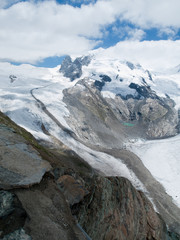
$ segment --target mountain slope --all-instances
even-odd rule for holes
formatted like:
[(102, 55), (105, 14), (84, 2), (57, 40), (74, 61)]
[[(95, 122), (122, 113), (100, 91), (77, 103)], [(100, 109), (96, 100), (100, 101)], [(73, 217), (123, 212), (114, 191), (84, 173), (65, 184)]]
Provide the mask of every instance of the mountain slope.
[[(176, 72), (162, 73), (154, 73), (143, 69), (140, 65), (127, 62), (122, 62), (112, 59), (96, 59), (96, 55), (95, 56), (82, 57), (72, 60), (69, 56), (62, 65), (54, 69), (39, 69), (34, 67), (23, 65), (18, 67), (9, 65), (5, 66), (6, 72), (5, 72), (3, 63), (0, 79), (1, 90), (0, 95), (1, 101), (0, 108), (4, 112), (17, 123), (25, 128), (41, 141), (45, 141), (50, 147), (54, 144), (58, 145), (59, 140), (74, 151), (102, 174), (110, 176), (122, 176), (127, 178), (132, 182), (134, 186), (143, 191), (155, 200), (159, 201), (158, 209), (169, 226), (177, 231), (179, 230), (178, 219), (178, 214), (179, 210), (174, 204), (171, 198), (166, 194), (165, 190), (174, 197), (175, 202), (179, 199), (167, 189), (169, 188), (166, 181), (161, 181), (165, 188), (161, 187), (158, 195), (153, 187), (154, 183), (161, 178), (154, 175), (151, 167), (155, 162), (154, 158), (150, 167), (146, 165), (148, 169), (143, 165), (140, 159), (123, 149), (134, 144), (135, 139), (141, 138), (146, 139), (156, 139), (173, 136), (179, 133), (179, 121), (178, 112), (180, 99), (178, 78), (180, 74)], [(169, 205), (166, 210), (163, 203), (158, 196), (162, 193)], [(179, 167), (179, 162), (172, 160), (173, 168)], [(173, 160), (177, 158), (179, 152), (175, 152), (171, 157)], [(173, 190), (178, 194), (177, 184), (173, 184)], [(163, 156), (164, 163), (169, 162), (168, 157)], [(176, 177), (176, 170), (171, 173)], [(179, 145), (179, 137), (176, 144)], [(163, 180), (165, 180), (164, 174), (162, 176)], [(165, 146), (169, 148), (170, 144)], [(130, 149), (135, 152), (133, 148)]]
[[(149, 238), (153, 238), (158, 240), (165, 239), (175, 239), (174, 233), (168, 231), (162, 219), (155, 212), (152, 205), (142, 192), (137, 192), (130, 182), (127, 179), (114, 177), (108, 178), (94, 174), (93, 170), (74, 153), (59, 146), (58, 148), (46, 147), (46, 149), (38, 144), (31, 134), (19, 127), (8, 118), (1, 113), (0, 124), (3, 125), (3, 131), (11, 135), (11, 140), (16, 139), (15, 148), (24, 141), (28, 144), (37, 148), (42, 157), (46, 157), (46, 160), (50, 162), (52, 166), (51, 171), (42, 178), (41, 182), (32, 186), (18, 185), (11, 185), (11, 190), (7, 191), (3, 190), (0, 191), (0, 221), (1, 239), (15, 239), (13, 240), (26, 239), (30, 240), (49, 239), (73, 239), (82, 240), (87, 239), (81, 225), (94, 240), (97, 234), (100, 239), (109, 239), (110, 235), (112, 239), (124, 239), (129, 240)], [(98, 216), (101, 216), (100, 232), (97, 232), (94, 222), (94, 212), (86, 214), (87, 204), (89, 210), (93, 211), (98, 208)], [(15, 159), (12, 165), (12, 158), (7, 157), (6, 162), (11, 163), (11, 167), (17, 167), (18, 158)], [(29, 172), (34, 173), (32, 169), (27, 166), (29, 162), (27, 157), (24, 157), (24, 162)], [(135, 229), (131, 227), (139, 222), (143, 222), (143, 227)], [(35, 155), (34, 150), (29, 148), (28, 152), (33, 156)], [(112, 192), (121, 190), (114, 199)], [(78, 224), (73, 217), (71, 212), (78, 217)], [(108, 217), (108, 225), (112, 227), (108, 231), (106, 225)], [(3, 180), (10, 180), (6, 173)], [(1, 156), (3, 158), (2, 151), (6, 146), (1, 146)], [(9, 153), (14, 153), (12, 149), (9, 147)], [(100, 207), (104, 205), (109, 205), (105, 209)], [(91, 221), (86, 221), (86, 216)], [(117, 235), (112, 229), (116, 229)], [(99, 224), (99, 219), (95, 219)], [(102, 231), (104, 227), (107, 231)], [(125, 204), (128, 200), (129, 204)], [(122, 219), (120, 223), (118, 219)], [(116, 217), (114, 220), (114, 213)], [(22, 137), (25, 136), (26, 140)]]

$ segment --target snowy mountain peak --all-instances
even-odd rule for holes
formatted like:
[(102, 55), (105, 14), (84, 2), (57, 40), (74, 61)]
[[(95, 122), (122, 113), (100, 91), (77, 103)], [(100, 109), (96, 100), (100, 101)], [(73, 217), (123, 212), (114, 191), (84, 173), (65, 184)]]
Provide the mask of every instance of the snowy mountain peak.
[(154, 74), (147, 70), (144, 70), (140, 64), (135, 64), (131, 62), (127, 61), (120, 61), (117, 59), (104, 59), (98, 58), (97, 59), (95, 55), (91, 56), (79, 57), (73, 61), (69, 56), (65, 58), (61, 65), (60, 72), (66, 77), (73, 81), (77, 79), (79, 80), (84, 78), (88, 78), (89, 80), (94, 82), (95, 87), (102, 92), (103, 96), (112, 96), (120, 96), (125, 99), (128, 98), (135, 98), (139, 99), (143, 97), (154, 97), (155, 95), (153, 91), (151, 91), (151, 87), (153, 83)]

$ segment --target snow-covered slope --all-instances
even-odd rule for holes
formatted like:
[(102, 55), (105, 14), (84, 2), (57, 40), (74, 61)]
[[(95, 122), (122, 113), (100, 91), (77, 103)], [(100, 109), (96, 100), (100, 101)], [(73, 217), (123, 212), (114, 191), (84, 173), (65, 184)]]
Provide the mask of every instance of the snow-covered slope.
[(168, 194), (173, 197), (175, 203), (180, 207), (180, 189), (179, 185), (180, 181), (180, 162), (179, 158), (180, 154), (180, 135), (170, 138), (161, 140), (145, 141), (141, 139), (137, 140), (133, 143), (129, 143), (125, 146), (130, 150), (139, 156), (145, 166), (152, 174), (165, 188)]
[(178, 67), (169, 70), (164, 72), (151, 72), (144, 68), (139, 64), (134, 64), (130, 62), (123, 62), (117, 59), (106, 59), (102, 58), (96, 59), (98, 58), (92, 56), (92, 60), (88, 66), (82, 66), (83, 71), (81, 78), (88, 77), (97, 80), (102, 81), (100, 75), (106, 75), (110, 77), (112, 81), (110, 82), (106, 82), (105, 86), (103, 86), (102, 91), (103, 96), (112, 96), (117, 94), (121, 94), (122, 96), (126, 96), (128, 94), (136, 94), (135, 90), (128, 87), (132, 83), (140, 85), (144, 85), (146, 82), (151, 88), (151, 89), (155, 91), (159, 96), (166, 97), (166, 94), (172, 98), (176, 103), (176, 109), (180, 108), (180, 72)]
[[(63, 77), (58, 72), (59, 67), (53, 69), (43, 68), (37, 68), (30, 65), (25, 65), (15, 66), (8, 63), (0, 63), (0, 96), (1, 102), (0, 107), (1, 111), (6, 113), (11, 119), (21, 126), (25, 128), (33, 134), (38, 138), (48, 138), (42, 131), (41, 124), (51, 125), (50, 121), (43, 112), (38, 106), (35, 100), (32, 96), (30, 91), (33, 89), (38, 92), (40, 88), (42, 94), (38, 94), (43, 97), (42, 98), (46, 99), (46, 103), (54, 109), (60, 111), (59, 115), (56, 111), (56, 115), (60, 117), (67, 114), (67, 110), (64, 105), (62, 101), (62, 91), (64, 88), (72, 86), (72, 83), (66, 79), (62, 82)], [(12, 82), (11, 76), (15, 76), (14, 77)], [(52, 102), (55, 98), (56, 103)], [(48, 90), (46, 93), (46, 88)]]

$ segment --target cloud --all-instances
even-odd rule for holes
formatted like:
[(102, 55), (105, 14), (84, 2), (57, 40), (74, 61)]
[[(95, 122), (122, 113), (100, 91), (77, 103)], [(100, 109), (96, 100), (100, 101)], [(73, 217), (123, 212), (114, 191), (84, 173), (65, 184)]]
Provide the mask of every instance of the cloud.
[(128, 32), (129, 40), (134, 41), (138, 41), (142, 40), (145, 36), (146, 34), (143, 30), (139, 29), (134, 29)]
[(159, 27), (157, 28), (166, 27), (172, 27), (179, 28), (180, 26), (180, 17), (179, 13), (180, 5), (180, 1), (178, 0), (170, 0), (172, 1), (166, 0), (130, 0), (126, 1), (122, 0), (111, 0), (113, 1), (108, 1), (113, 4), (117, 14), (119, 14), (119, 15), (121, 19), (129, 21), (134, 24), (140, 27), (147, 29), (153, 27)]
[(94, 47), (98, 42), (91, 39), (102, 37), (101, 26), (114, 21), (114, 15), (112, 14), (112, 10), (107, 8), (107, 3), (97, 3), (96, 6), (92, 5), (84, 5), (80, 8), (75, 8), (69, 5), (59, 5), (52, 1), (44, 1), (36, 4), (32, 2), (21, 2), (12, 6), (7, 9), (1, 9), (0, 14), (0, 47), (1, 59), (9, 59), (21, 62), (25, 61), (28, 62), (34, 62), (38, 60), (49, 56), (69, 54), (80, 54)]
[(70, 0), (68, 1), (66, 2), (69, 3), (67, 2), (74, 4), (80, 3), (78, 4), (89, 4), (89, 3), (93, 4), (97, 1), (95, 0)]
[(21, 0), (1, 0), (0, 3), (0, 10), (2, 8), (6, 8), (12, 5), (13, 4), (15, 4)]
[(170, 39), (174, 39), (172, 38), (176, 37), (176, 35), (178, 31), (177, 29), (169, 28), (171, 27), (168, 27), (160, 29), (159, 34), (158, 32), (158, 36), (163, 37), (163, 36), (167, 36), (169, 40)]
[(139, 41), (145, 38), (146, 34), (142, 29), (134, 28), (127, 26), (119, 26), (115, 25), (112, 27), (112, 31), (111, 35), (112, 34), (119, 37), (119, 39), (122, 39), (134, 41)]
[(143, 30), (135, 28), (126, 27), (126, 30), (125, 30), (127, 34), (125, 35), (127, 35), (126, 40), (134, 41), (138, 41), (142, 40), (145, 36), (146, 34)]
[(142, 64), (145, 68), (152, 70), (158, 71), (174, 67), (179, 64), (180, 64), (180, 40), (173, 41), (171, 40), (162, 40), (160, 41), (144, 41), (140, 42), (136, 41), (128, 41), (120, 42), (114, 46), (107, 49), (96, 50), (92, 51), (100, 58), (114, 58), (122, 60), (127, 60), (138, 63)]
[[(78, 8), (68, 5), (58, 4), (53, 0), (40, 1), (34, 0), (19, 2), (15, 4), (16, 0), (1, 0), (0, 7), (0, 60), (9, 60), (19, 62), (27, 62), (34, 63), (44, 58), (52, 56), (61, 56), (67, 54), (83, 54), (87, 51), (95, 47), (107, 34), (107, 27), (118, 21), (126, 21), (135, 25), (135, 29), (129, 28), (126, 32), (128, 40), (142, 40), (145, 35), (144, 30), (153, 27), (158, 27), (161, 29), (175, 29), (180, 27), (180, 17), (179, 13), (180, 5), (180, 0), (150, 0), (101, 0), (84, 5)], [(89, 0), (85, 0), (81, 2), (88, 3)], [(12, 3), (13, 5), (8, 8)]]

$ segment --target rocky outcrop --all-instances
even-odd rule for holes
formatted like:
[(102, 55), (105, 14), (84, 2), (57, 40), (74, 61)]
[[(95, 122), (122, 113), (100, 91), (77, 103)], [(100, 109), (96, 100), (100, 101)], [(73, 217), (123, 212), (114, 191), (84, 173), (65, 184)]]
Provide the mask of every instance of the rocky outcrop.
[(23, 229), (18, 229), (20, 230), (17, 230), (14, 232), (7, 235), (2, 238), (2, 240), (32, 240), (32, 238), (28, 235), (27, 235)]
[(139, 85), (135, 83), (132, 83), (128, 86), (130, 87), (128, 88), (135, 89), (137, 93), (138, 94), (134, 97), (131, 98), (141, 99), (143, 96), (143, 98), (147, 98), (152, 97), (150, 98), (154, 98), (158, 97), (156, 95), (146, 83), (144, 79), (141, 80), (143, 80), (145, 84), (143, 85)]
[(70, 56), (67, 56), (63, 61), (61, 65), (60, 71), (65, 77), (70, 78), (71, 81), (73, 81), (77, 78), (80, 78), (82, 74), (82, 66), (86, 66), (90, 63), (91, 59), (90, 56), (88, 56), (77, 58), (73, 61), (72, 60)]
[(61, 191), (64, 195), (66, 199), (66, 200), (69, 204), (71, 206), (78, 203), (82, 201), (87, 194), (89, 193), (84, 187), (82, 183), (71, 176), (69, 175), (62, 175), (57, 181), (58, 186)]
[[(173, 101), (167, 97), (166, 99), (154, 98), (149, 97), (144, 99), (138, 99), (140, 100), (129, 98), (131, 99), (124, 100), (118, 96), (114, 99), (106, 99), (116, 117), (118, 118), (120, 122), (125, 122), (133, 124), (137, 127), (140, 125), (139, 132), (144, 131), (145, 135), (143, 136), (146, 138), (159, 138), (173, 136), (178, 133), (178, 112), (175, 110)], [(138, 138), (138, 133), (137, 136)]]
[(137, 191), (128, 180), (120, 177), (110, 177), (106, 178), (98, 177), (91, 180), (90, 189), (90, 194), (85, 199), (83, 203), (76, 205), (72, 208), (75, 215), (76, 214), (79, 222), (92, 239), (105, 240), (143, 240), (145, 239), (164, 240), (168, 239), (168, 232), (165, 224), (158, 214), (155, 212), (151, 203), (142, 192)]
[(135, 68), (134, 64), (128, 61), (127, 60), (126, 65), (132, 70), (136, 69)]
[(99, 76), (101, 80), (102, 81), (96, 80), (94, 81), (94, 85), (100, 92), (102, 90), (103, 86), (105, 86), (106, 81), (107, 82), (111, 82), (112, 81), (110, 77), (108, 75), (104, 75), (103, 74), (99, 75)]
[(4, 124), (0, 124), (0, 182), (0, 188), (5, 189), (9, 189), (17, 187), (26, 187), (33, 184), (40, 182), (45, 172), (49, 171), (51, 167), (49, 163), (41, 158), (40, 154), (21, 136), (16, 133), (13, 129)]
[(83, 234), (78, 228), (75, 220), (72, 215), (69, 207), (66, 201), (64, 196), (58, 188), (51, 177), (48, 177), (43, 179), (43, 180), (40, 184), (29, 189), (16, 190), (15, 192), (22, 204), (28, 215), (28, 219), (25, 223), (24, 228), (27, 234), (31, 236), (33, 240), (41, 240), (39, 239), (48, 240), (57, 240), (61, 239), (66, 240), (86, 240)]
[(12, 82), (16, 81), (17, 77), (14, 75), (10, 75), (9, 78), (11, 83), (14, 83)]
[[(74, 87), (64, 90), (64, 96), (63, 101), (67, 104), (70, 114), (67, 119), (68, 124), (79, 139), (81, 141), (89, 146), (95, 146), (99, 145), (106, 148), (118, 148), (122, 146), (122, 143), (128, 139), (142, 137), (140, 138), (151, 139), (175, 136), (178, 132), (178, 113), (174, 107), (174, 102), (169, 98), (159, 98), (149, 88), (138, 88), (140, 98), (135, 98), (129, 97), (128, 99), (124, 99), (120, 96), (115, 96), (114, 98), (104, 97), (100, 91), (105, 81), (98, 81), (92, 82), (87, 77), (86, 79), (80, 80)], [(144, 95), (140, 95), (140, 91)], [(146, 93), (148, 97), (145, 97)]]
[(154, 138), (167, 137), (172, 136), (177, 134), (178, 116), (177, 111), (172, 107), (164, 102), (160, 101), (160, 100), (148, 98), (143, 106), (139, 109), (139, 113), (140, 113), (144, 124), (148, 126), (147, 127), (146, 133), (149, 137)]
[(26, 235), (23, 229), (22, 229), (27, 218), (27, 214), (25, 210), (23, 209), (22, 205), (18, 199), (15, 195), (9, 192), (0, 190), (0, 235), (1, 239), (5, 240), (9, 240), (13, 239), (14, 240), (18, 239), (16, 240), (22, 239), (20, 240), (32, 239), (27, 235)]
[[(62, 156), (61, 152), (57, 157), (41, 146), (37, 142), (30, 134), (20, 127), (19, 127), (7, 117), (0, 113), (0, 149), (1, 157), (0, 162), (1, 166), (0, 185), (0, 189), (9, 189), (9, 191), (1, 190), (0, 193), (0, 240), (32, 240), (48, 239), (57, 240), (61, 239), (68, 240), (85, 240), (84, 235), (79, 228), (71, 213), (69, 206), (54, 180), (54, 175), (43, 175), (51, 170), (51, 166), (50, 163), (42, 159), (41, 155), (45, 157), (51, 162), (54, 167), (63, 166), (63, 161), (59, 161), (59, 156)], [(79, 160), (80, 168), (84, 169), (87, 164), (83, 164), (82, 160)], [(68, 161), (66, 169), (71, 164)], [(65, 158), (65, 152), (61, 158)], [(72, 154), (72, 158), (76, 159), (76, 157)], [(67, 157), (71, 157), (70, 153)]]
[(79, 140), (88, 145), (94, 146), (101, 145), (107, 148), (116, 147), (121, 146), (126, 136), (122, 128), (119, 127), (119, 122), (116, 117), (112, 111), (109, 107), (106, 100), (102, 97), (99, 91), (94, 87), (88, 83), (88, 79), (84, 79), (79, 81), (74, 87), (67, 89), (63, 90), (64, 96), (63, 100), (66, 104), (71, 114), (67, 119), (67, 121), (72, 130), (75, 132), (79, 139)]

